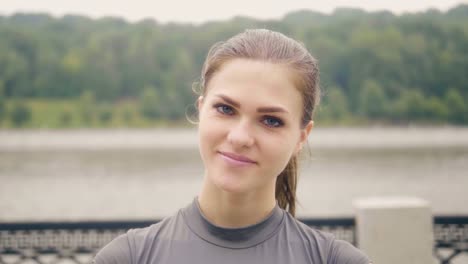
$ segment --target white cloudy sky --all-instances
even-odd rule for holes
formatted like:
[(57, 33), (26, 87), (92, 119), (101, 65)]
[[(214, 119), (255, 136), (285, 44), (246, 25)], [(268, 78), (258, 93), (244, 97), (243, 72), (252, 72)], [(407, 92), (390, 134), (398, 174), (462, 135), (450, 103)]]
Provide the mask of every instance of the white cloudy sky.
[(91, 17), (112, 16), (124, 17), (128, 20), (135, 21), (145, 18), (150, 17), (162, 22), (174, 21), (179, 22), (202, 22), (210, 20), (225, 20), (237, 15), (249, 16), (261, 19), (272, 18), (279, 18), (289, 11), (301, 9), (309, 9), (329, 13), (336, 7), (358, 7), (370, 11), (386, 9), (398, 14), (405, 12), (423, 11), (429, 8), (437, 8), (444, 11), (460, 3), (468, 3), (468, 1), (440, 0), (395, 0), (391, 1), (377, 0), (328, 0), (324, 1), (302, 0), (177, 0), (133, 0), (129, 1), (107, 0), (0, 0), (0, 14), (7, 15), (17, 12), (45, 12), (58, 16), (69, 13), (86, 15)]

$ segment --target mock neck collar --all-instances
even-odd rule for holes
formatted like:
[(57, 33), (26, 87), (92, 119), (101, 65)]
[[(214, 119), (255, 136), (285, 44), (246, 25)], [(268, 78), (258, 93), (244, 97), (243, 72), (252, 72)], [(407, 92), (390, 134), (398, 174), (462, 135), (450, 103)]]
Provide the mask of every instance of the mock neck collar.
[(256, 224), (238, 228), (227, 228), (218, 226), (210, 222), (202, 213), (196, 196), (190, 205), (182, 209), (182, 214), (185, 221), (191, 230), (202, 239), (212, 244), (223, 247), (237, 249), (247, 248), (252, 247), (265, 241), (274, 235), (278, 231), (284, 216), (284, 212), (277, 203), (268, 216)]

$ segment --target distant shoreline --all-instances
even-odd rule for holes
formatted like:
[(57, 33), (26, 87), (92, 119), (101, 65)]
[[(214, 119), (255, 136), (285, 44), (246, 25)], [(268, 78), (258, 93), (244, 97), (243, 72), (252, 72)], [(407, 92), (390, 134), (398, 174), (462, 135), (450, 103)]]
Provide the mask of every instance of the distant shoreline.
[[(125, 149), (192, 149), (198, 146), (197, 132), (195, 128), (153, 128), (151, 129), (86, 129), (54, 130), (32, 129), (24, 130), (0, 130), (0, 151), (24, 151), (47, 150), (102, 150)], [(342, 148), (419, 148), (468, 147), (468, 127), (455, 127), (451, 126), (437, 127), (393, 127), (377, 126), (375, 127), (322, 127), (314, 128), (309, 137), (309, 144), (311, 148), (337, 149)]]

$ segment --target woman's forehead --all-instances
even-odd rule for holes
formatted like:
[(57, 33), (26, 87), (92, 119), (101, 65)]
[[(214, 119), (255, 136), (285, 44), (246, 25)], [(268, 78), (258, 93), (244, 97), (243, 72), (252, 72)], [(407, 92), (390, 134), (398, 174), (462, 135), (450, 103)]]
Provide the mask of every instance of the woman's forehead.
[[(294, 72), (285, 65), (255, 60), (243, 59), (234, 59), (224, 63), (220, 68), (213, 76), (208, 88), (211, 86), (217, 86), (220, 84), (229, 84), (233, 85), (239, 83), (239, 84), (253, 86), (260, 83), (269, 87), (273, 90), (277, 88), (291, 88), (291, 90), (296, 89)], [(211, 85), (213, 83), (217, 84)]]
[(218, 70), (214, 75), (219, 75), (221, 74), (225, 76), (227, 75), (233, 77), (242, 75), (243, 76), (251, 74), (258, 77), (261, 77), (265, 74), (269, 74), (274, 73), (279, 74), (286, 78), (292, 77), (292, 73), (288, 66), (284, 64), (274, 63), (266, 61), (251, 59), (241, 58), (237, 58), (226, 61), (222, 64)]

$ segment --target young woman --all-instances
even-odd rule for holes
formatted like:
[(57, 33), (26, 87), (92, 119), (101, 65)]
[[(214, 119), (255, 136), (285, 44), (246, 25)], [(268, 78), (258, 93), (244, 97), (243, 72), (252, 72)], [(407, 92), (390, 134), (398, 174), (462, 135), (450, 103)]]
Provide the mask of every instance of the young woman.
[(330, 234), (312, 229), (294, 218), (296, 197), (297, 157), (313, 126), (312, 116), (319, 99), (319, 74), (317, 62), (302, 45), (280, 33), (267, 30), (248, 30), (224, 42), (215, 44), (210, 50), (203, 67), (201, 81), (201, 91), (197, 102), (199, 113), (199, 147), (205, 170), (202, 189), (193, 202), (174, 215), (146, 228), (131, 230), (115, 239), (98, 253), (95, 258), (96, 264), (119, 263), (165, 263), (169, 264), (190, 263), (194, 264), (217, 263), (229, 264), (248, 263), (370, 264), (369, 260), (363, 253), (346, 242), (337, 240)]

